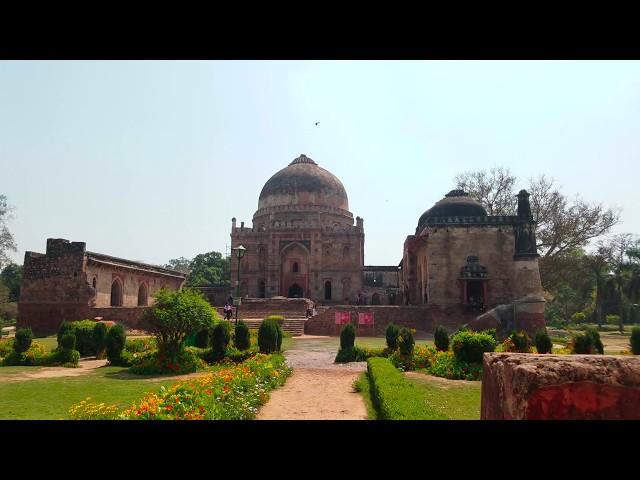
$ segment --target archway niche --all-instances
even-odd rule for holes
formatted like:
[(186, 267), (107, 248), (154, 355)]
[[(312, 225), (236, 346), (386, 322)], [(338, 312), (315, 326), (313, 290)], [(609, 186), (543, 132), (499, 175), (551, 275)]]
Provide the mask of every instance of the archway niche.
[(113, 307), (118, 307), (123, 305), (123, 288), (121, 280), (119, 278), (115, 278), (112, 283), (111, 290), (111, 300), (110, 305)]
[(302, 287), (296, 283), (295, 283), (289, 287), (287, 296), (290, 298), (299, 298), (303, 297), (304, 292)]
[(331, 300), (332, 296), (332, 286), (331, 281), (326, 281), (324, 287), (324, 299), (327, 300)]
[(148, 292), (147, 287), (145, 283), (143, 283), (139, 286), (138, 295), (138, 306), (147, 306), (148, 300)]
[[(280, 295), (290, 297), (295, 296), (290, 293), (293, 293), (301, 299), (309, 289), (309, 251), (302, 243), (292, 242), (284, 247), (281, 251), (280, 256), (281, 278), (280, 291)], [(297, 285), (295, 292), (290, 291), (294, 284)]]

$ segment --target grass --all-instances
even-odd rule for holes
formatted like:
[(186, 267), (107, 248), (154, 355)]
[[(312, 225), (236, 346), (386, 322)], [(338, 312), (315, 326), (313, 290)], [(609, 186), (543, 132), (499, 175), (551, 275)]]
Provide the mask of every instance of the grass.
[(449, 418), (428, 403), (421, 390), (407, 380), (404, 374), (394, 367), (390, 360), (383, 358), (370, 358), (367, 362), (368, 368), (367, 372), (370, 382), (371, 399), (379, 418), (386, 420), (441, 420)]
[(368, 419), (373, 420), (378, 419), (378, 415), (374, 406), (372, 402), (371, 396), (369, 379), (367, 373), (363, 371), (354, 383), (354, 387), (356, 391), (360, 393), (363, 398), (367, 412)]
[[(307, 339), (299, 337), (288, 338), (284, 338), (282, 347), (284, 351), (286, 343), (286, 349), (294, 348), (308, 350), (332, 348), (336, 350), (340, 348), (340, 337), (334, 337)], [(386, 341), (385, 337), (356, 337), (355, 342), (355, 346), (371, 349), (380, 349), (386, 347)], [(433, 341), (427, 340), (415, 340), (415, 345), (433, 345)]]
[[(89, 373), (75, 377), (63, 377), (17, 381), (7, 381), (0, 383), (0, 419), (30, 419), (34, 420), (57, 419), (68, 419), (68, 409), (73, 404), (90, 397), (95, 401), (116, 405), (123, 409), (149, 391), (157, 391), (161, 385), (168, 386), (181, 380), (175, 378), (169, 379), (161, 376), (149, 377), (128, 374), (124, 367), (101, 367)], [(27, 371), (33, 372), (37, 367), (4, 367), (1, 372), (13, 375)]]
[(435, 410), (440, 412), (452, 420), (480, 420), (481, 389), (481, 382), (453, 381), (442, 382), (430, 379), (426, 376), (411, 375), (406, 377), (408, 381), (420, 389), (427, 403)]

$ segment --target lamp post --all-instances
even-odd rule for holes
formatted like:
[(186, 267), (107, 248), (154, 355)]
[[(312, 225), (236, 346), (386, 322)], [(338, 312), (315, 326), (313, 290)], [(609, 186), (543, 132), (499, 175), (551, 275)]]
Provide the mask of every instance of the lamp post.
[(240, 303), (240, 263), (241, 259), (244, 255), (246, 249), (242, 244), (237, 247), (232, 249), (235, 253), (237, 260), (237, 282), (236, 295), (238, 304), (236, 306), (236, 325), (238, 321), (238, 311)]

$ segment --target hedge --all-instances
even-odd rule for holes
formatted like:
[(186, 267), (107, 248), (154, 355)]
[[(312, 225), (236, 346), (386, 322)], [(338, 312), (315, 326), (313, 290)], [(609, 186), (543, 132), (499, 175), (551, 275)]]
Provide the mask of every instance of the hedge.
[(382, 358), (371, 358), (367, 361), (368, 373), (372, 402), (378, 413), (379, 419), (390, 420), (426, 420), (449, 419), (446, 416), (430, 408), (423, 394), (412, 384), (407, 381), (402, 373), (396, 369), (388, 359)]

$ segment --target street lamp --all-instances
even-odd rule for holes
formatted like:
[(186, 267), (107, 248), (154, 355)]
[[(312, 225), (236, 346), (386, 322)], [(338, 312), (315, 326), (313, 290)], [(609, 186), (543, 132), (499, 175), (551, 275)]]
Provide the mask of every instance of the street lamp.
[(238, 311), (240, 303), (240, 261), (245, 253), (246, 249), (242, 244), (237, 247), (231, 249), (234, 251), (237, 259), (237, 284), (236, 295), (238, 304), (236, 306), (236, 325), (238, 321)]

